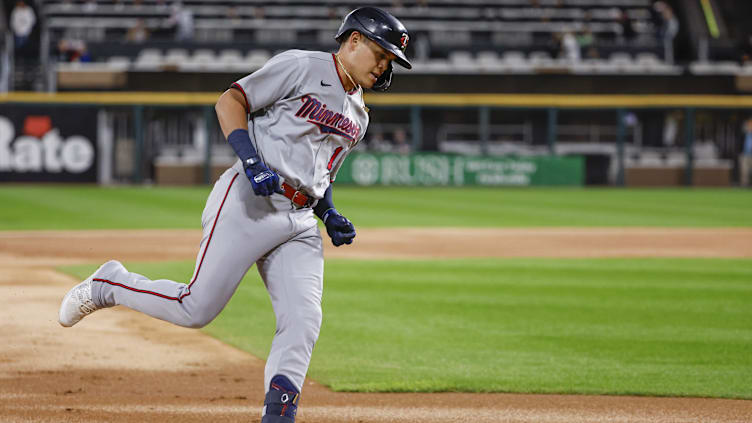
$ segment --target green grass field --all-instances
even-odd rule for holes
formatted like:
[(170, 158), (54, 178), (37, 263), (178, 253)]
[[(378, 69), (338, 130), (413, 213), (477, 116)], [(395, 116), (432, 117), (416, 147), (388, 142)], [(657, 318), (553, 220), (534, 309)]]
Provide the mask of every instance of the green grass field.
[[(430, 391), (586, 393), (752, 398), (752, 260), (710, 259), (502, 259), (444, 260), (369, 261), (327, 260), (324, 299), (324, 323), (308, 375), (338, 391)], [(612, 189), (360, 188), (343, 186), (335, 188), (335, 204), (359, 227), (461, 226), (484, 227), (530, 227), (555, 226), (752, 227), (752, 196), (749, 191), (734, 189)], [(13, 185), (0, 187), (0, 230), (199, 228), (201, 211), (210, 188), (166, 188)], [(225, 310), (204, 331), (260, 357), (266, 356), (274, 331), (274, 318), (267, 294), (255, 270), (250, 272)], [(128, 263), (129, 269), (153, 277), (187, 281), (193, 270), (194, 262)], [(101, 263), (64, 268), (82, 279)]]
[[(327, 260), (324, 305), (324, 323), (308, 375), (338, 391), (447, 391), (616, 394), (752, 398), (752, 260), (692, 259), (609, 259), (585, 260), (535, 259), (478, 259), (430, 261), (373, 261)], [(214, 337), (265, 358), (274, 332), (274, 319), (267, 294), (255, 270), (250, 271), (226, 309), (205, 330)], [(193, 262), (158, 264), (126, 263), (131, 271), (185, 281), (192, 273)], [(67, 268), (82, 279), (96, 266)]]
[[(338, 208), (359, 227), (463, 226), (480, 227), (603, 226), (728, 227), (752, 226), (752, 193), (739, 189), (653, 189), (481, 188), (362, 188), (344, 186), (336, 187), (334, 197)], [(43, 186), (18, 185), (0, 187), (0, 230), (86, 229), (200, 228), (200, 216), (210, 187), (164, 188), (73, 186)]]

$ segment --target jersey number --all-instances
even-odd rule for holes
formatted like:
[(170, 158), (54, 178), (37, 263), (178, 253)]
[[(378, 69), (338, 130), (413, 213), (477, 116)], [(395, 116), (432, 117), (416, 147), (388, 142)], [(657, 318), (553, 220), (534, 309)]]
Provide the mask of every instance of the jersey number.
[(343, 147), (338, 147), (334, 152), (328, 164), (327, 169), (330, 170), (331, 170), (334, 162), (337, 157), (340, 153), (342, 151)]

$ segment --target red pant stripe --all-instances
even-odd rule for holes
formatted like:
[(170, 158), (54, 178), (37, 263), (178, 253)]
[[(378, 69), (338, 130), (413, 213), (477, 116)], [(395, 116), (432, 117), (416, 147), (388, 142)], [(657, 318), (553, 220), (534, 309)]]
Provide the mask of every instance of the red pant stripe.
[(190, 290), (191, 286), (195, 283), (197, 279), (207, 251), (210, 245), (216, 225), (220, 217), (220, 214), (226, 199), (233, 184), (239, 175), (239, 173), (236, 173), (229, 185), (221, 203), (213, 224), (206, 246), (200, 260), (198, 267), (194, 276), (188, 287), (187, 292), (182, 295), (178, 298), (178, 301), (182, 302), (182, 299), (191, 294)]
[(176, 297), (169, 296), (159, 293), (151, 291), (138, 289), (131, 287), (115, 282), (106, 279), (94, 278), (92, 281), (105, 283), (111, 285), (120, 287), (136, 292), (148, 294), (153, 295), (170, 300), (180, 301), (180, 299)]

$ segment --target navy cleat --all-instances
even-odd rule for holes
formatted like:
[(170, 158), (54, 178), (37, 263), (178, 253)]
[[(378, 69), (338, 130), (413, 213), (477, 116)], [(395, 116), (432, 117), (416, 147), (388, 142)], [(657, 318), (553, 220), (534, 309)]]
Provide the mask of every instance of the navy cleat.
[(288, 378), (282, 375), (275, 375), (270, 382), (270, 388), (265, 398), (265, 413), (260, 423), (294, 423), (297, 410), (298, 401), (300, 396), (299, 392)]

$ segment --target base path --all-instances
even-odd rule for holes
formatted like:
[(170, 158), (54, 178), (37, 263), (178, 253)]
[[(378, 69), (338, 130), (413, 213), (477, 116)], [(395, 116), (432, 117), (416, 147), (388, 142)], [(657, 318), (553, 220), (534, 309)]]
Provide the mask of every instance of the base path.
[[(122, 308), (113, 309), (66, 330), (57, 324), (57, 310), (63, 294), (78, 281), (53, 269), (60, 264), (99, 263), (112, 258), (128, 261), (194, 260), (201, 231), (76, 231), (72, 232), (0, 232), (0, 318), (4, 323), (0, 332), (0, 422), (207, 422), (258, 422), (263, 395), (263, 361), (194, 330), (177, 327)], [(298, 419), (299, 423), (480, 422), (747, 422), (752, 414), (752, 401), (710, 399), (496, 394), (374, 394), (334, 393), (312, 381), (306, 382)], [(387, 258), (395, 257), (752, 257), (752, 229), (621, 229), (362, 229), (350, 248), (326, 248), (327, 257)]]

